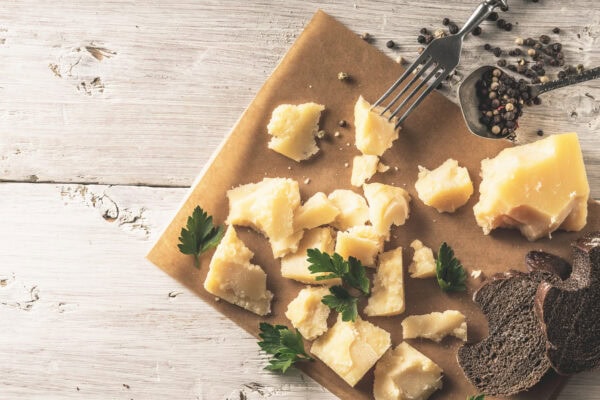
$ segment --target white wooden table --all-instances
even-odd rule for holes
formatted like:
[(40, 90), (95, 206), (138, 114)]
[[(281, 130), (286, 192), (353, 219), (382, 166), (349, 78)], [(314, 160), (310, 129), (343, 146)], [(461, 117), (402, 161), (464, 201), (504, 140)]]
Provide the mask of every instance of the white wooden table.
[[(318, 7), (337, 17), (357, 32), (369, 32), (376, 38), (375, 45), (394, 57), (414, 58), (418, 45), (415, 39), (420, 27), (439, 27), (443, 16), (462, 23), (477, 3), (469, 0), (379, 1), (219, 1), (203, 0), (153, 1), (81, 0), (64, 2), (3, 0), (0, 8), (0, 399), (289, 399), (331, 399), (335, 397), (298, 371), (283, 377), (263, 371), (264, 362), (253, 339), (144, 259), (146, 252), (175, 211), (191, 182)], [(589, 66), (600, 65), (600, 10), (595, 0), (542, 0), (536, 4), (526, 0), (510, 0), (512, 7), (507, 19), (519, 23), (510, 34), (485, 24), (482, 37), (468, 39), (461, 74), (478, 64), (494, 62), (492, 55), (481, 50), (487, 41), (509, 48), (515, 36), (540, 35), (559, 25), (567, 59)], [(527, 136), (539, 128), (548, 133), (576, 130), (580, 133), (594, 198), (600, 198), (600, 81), (545, 95), (544, 105), (529, 110), (520, 130)], [(600, 371), (574, 376), (559, 399), (600, 399)], [(392, 51), (384, 46), (392, 38), (400, 47)], [(454, 100), (454, 90), (443, 91)]]

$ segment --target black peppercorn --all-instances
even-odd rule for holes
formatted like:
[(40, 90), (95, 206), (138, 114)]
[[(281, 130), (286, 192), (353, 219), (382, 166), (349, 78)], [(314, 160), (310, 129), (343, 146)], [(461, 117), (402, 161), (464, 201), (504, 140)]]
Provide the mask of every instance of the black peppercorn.
[(507, 31), (511, 31), (513, 27), (512, 23), (509, 22), (504, 25), (504, 30)]
[(537, 133), (538, 136), (543, 136), (544, 134), (543, 130), (542, 129), (538, 129), (536, 133)]
[(449, 26), (449, 30), (450, 34), (456, 34), (459, 30), (458, 26), (456, 24), (452, 23), (450, 23)]
[(419, 35), (417, 38), (417, 42), (421, 44), (424, 44), (426, 40), (425, 36), (423, 35)]
[(504, 29), (506, 22), (504, 19), (498, 19), (496, 22), (497, 27), (501, 29)]
[(517, 67), (516, 66), (511, 64), (512, 65), (508, 65), (508, 69), (514, 72), (518, 71), (517, 70)]
[(537, 97), (533, 98), (533, 103), (536, 105), (540, 105), (542, 102), (541, 98)]
[(342, 127), (346, 127), (347, 126), (347, 122), (345, 120), (341, 120), (338, 122), (338, 126)]
[(500, 67), (506, 67), (507, 63), (506, 59), (501, 59), (497, 61), (497, 65)]
[(502, 51), (499, 47), (495, 47), (492, 52), (493, 52), (494, 56), (496, 57), (500, 57), (502, 53)]
[(425, 44), (428, 44), (432, 42), (434, 38), (432, 35), (428, 34), (426, 35), (425, 36)]
[(492, 47), (489, 43), (485, 43), (487, 44), (484, 44), (484, 48), (486, 51), (490, 51), (492, 48)]
[(535, 40), (531, 38), (526, 38), (523, 42), (524, 45), (530, 47), (534, 45), (535, 44)]
[(446, 17), (444, 19), (443, 17), (442, 23), (444, 26), (448, 26), (450, 22), (450, 19)]
[(541, 35), (539, 38), (540, 42), (544, 44), (549, 44), (551, 39), (550, 38), (549, 36), (545, 35)]
[(490, 21), (497, 21), (499, 16), (497, 12), (492, 12), (488, 15), (487, 20)]
[(395, 42), (392, 40), (388, 40), (386, 43), (386, 47), (391, 49), (395, 47)]
[(560, 32), (560, 28), (556, 27), (552, 29), (552, 32), (556, 34), (559, 34)]
[(475, 36), (479, 36), (482, 32), (482, 28), (479, 26), (475, 27), (472, 31), (472, 34)]

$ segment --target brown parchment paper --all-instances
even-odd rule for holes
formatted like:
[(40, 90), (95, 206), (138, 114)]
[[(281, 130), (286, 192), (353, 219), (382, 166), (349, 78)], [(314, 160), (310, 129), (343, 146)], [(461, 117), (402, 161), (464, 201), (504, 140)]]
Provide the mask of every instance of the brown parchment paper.
[[(328, 193), (337, 188), (347, 188), (363, 193), (350, 185), (352, 158), (360, 152), (354, 147), (353, 106), (360, 93), (372, 103), (403, 71), (400, 66), (331, 17), (319, 11), (262, 88), (211, 161), (198, 178), (185, 202), (148, 255), (148, 259), (252, 335), (257, 336), (259, 322), (281, 323), (290, 326), (284, 315), (287, 305), (304, 285), (281, 277), (279, 261), (273, 259), (271, 249), (265, 238), (245, 228), (237, 228), (239, 236), (255, 253), (254, 262), (262, 266), (268, 275), (268, 287), (275, 295), (271, 316), (262, 318), (224, 301), (218, 301), (202, 288), (212, 252), (203, 255), (200, 269), (194, 268), (192, 258), (178, 252), (178, 234), (196, 205), (201, 205), (221, 225), (228, 214), (227, 190), (241, 184), (260, 181), (265, 177), (290, 177), (299, 181), (303, 201), (319, 190)], [(373, 181), (402, 186), (412, 195), (410, 218), (404, 226), (394, 228), (392, 239), (386, 246), (386, 250), (399, 246), (404, 246), (404, 265), (408, 265), (412, 257), (411, 241), (417, 238), (436, 250), (443, 240), (450, 244), (468, 272), (479, 269), (487, 276), (512, 268), (524, 271), (524, 256), (530, 249), (543, 249), (568, 258), (570, 254), (569, 244), (582, 233), (554, 233), (553, 238), (530, 243), (515, 231), (501, 230), (485, 237), (475, 222), (472, 209), (478, 197), (480, 161), (511, 145), (507, 142), (482, 139), (469, 134), (464, 125), (458, 107), (437, 93), (432, 93), (406, 122), (395, 145), (383, 155), (382, 161), (392, 167), (389, 172), (374, 175)], [(273, 109), (281, 103), (299, 104), (312, 101), (327, 105), (320, 124), (330, 135), (320, 143), (321, 152), (311, 160), (297, 163), (268, 149), (266, 128)], [(471, 299), (473, 291), (482, 283), (469, 277), (467, 293), (447, 294), (441, 291), (434, 279), (412, 279), (405, 275), (407, 312), (397, 317), (368, 318), (371, 322), (389, 331), (394, 346), (402, 341), (401, 320), (408, 315), (456, 308), (467, 316), (469, 341), (478, 341), (487, 334), (487, 323)], [(468, 168), (477, 189), (468, 204), (453, 214), (441, 214), (420, 202), (414, 189), (419, 164), (433, 169), (451, 156)], [(444, 388), (430, 399), (463, 399), (477, 392), (463, 376), (454, 356), (460, 341), (448, 337), (440, 344), (425, 340), (408, 341), (444, 369)], [(372, 399), (373, 371), (353, 389), (321, 362), (315, 361), (298, 367), (342, 399)], [(529, 392), (512, 398), (526, 400), (547, 400), (556, 395), (564, 380), (551, 373), (544, 381)], [(600, 228), (600, 206), (591, 201), (587, 231)], [(337, 72), (346, 71), (353, 79), (349, 82), (338, 81)], [(342, 129), (336, 124), (343, 118), (350, 126)]]

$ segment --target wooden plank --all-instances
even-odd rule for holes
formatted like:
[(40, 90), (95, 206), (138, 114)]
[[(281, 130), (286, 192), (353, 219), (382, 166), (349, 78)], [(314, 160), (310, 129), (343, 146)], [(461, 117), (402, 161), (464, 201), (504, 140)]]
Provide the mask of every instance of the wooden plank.
[[(272, 1), (253, 1), (242, 4), (234, 1), (208, 1), (146, 2), (143, 6), (127, 1), (74, 1), (60, 8), (32, 0), (4, 2), (0, 15), (0, 131), (0, 179), (15, 181), (70, 182), (188, 186), (314, 12), (315, 4), (298, 0), (283, 3)], [(483, 42), (493, 42), (509, 50), (515, 36), (536, 36), (559, 24), (567, 60), (589, 66), (600, 65), (599, 28), (600, 14), (593, 0), (570, 2), (564, 0), (543, 3), (513, 2), (506, 18), (515, 23), (513, 32), (504, 32), (485, 22), (482, 36), (468, 38), (459, 72), (461, 76), (478, 64), (496, 62), (491, 53), (482, 51)], [(468, 17), (476, 2), (432, 0), (425, 4), (406, 1), (353, 2), (335, 0), (321, 6), (357, 32), (369, 31), (375, 38), (374, 45), (393, 57), (400, 55), (412, 60), (419, 45), (415, 39), (420, 27), (437, 28), (445, 15), (460, 23)], [(600, 138), (596, 133), (600, 125), (600, 82), (591, 82), (545, 95), (543, 106), (528, 109), (520, 127), (527, 141), (539, 127), (548, 133), (577, 130), (580, 134), (590, 178), (600, 178)], [(384, 46), (391, 38), (400, 46), (392, 51)], [(455, 84), (444, 91), (453, 100)], [(593, 197), (600, 198), (600, 188), (593, 187)]]
[[(0, 192), (0, 320), (5, 322), (0, 332), (0, 398), (12, 399), (55, 398), (67, 399), (78, 398), (212, 399), (308, 399), (323, 400), (336, 398), (297, 370), (284, 377), (264, 372), (265, 358), (259, 355), (255, 340), (152, 265), (143, 258), (162, 228), (170, 219), (187, 190), (93, 185), (1, 184)], [(600, 371), (578, 375), (572, 379), (559, 399), (585, 398), (591, 400), (600, 400)]]

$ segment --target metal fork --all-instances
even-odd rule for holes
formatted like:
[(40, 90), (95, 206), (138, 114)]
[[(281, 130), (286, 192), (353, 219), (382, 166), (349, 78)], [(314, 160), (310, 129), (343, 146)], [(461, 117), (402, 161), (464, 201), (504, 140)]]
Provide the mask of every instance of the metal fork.
[[(500, 6), (504, 10), (508, 9), (507, 0), (483, 0), (462, 28), (455, 34), (433, 40), (414, 62), (410, 65), (398, 80), (373, 104), (373, 108), (381, 105), (407, 78), (417, 67), (422, 66), (413, 77), (387, 105), (381, 112), (381, 116), (389, 110), (389, 121), (398, 116), (401, 110), (409, 105), (410, 101), (423, 87), (428, 86), (407, 109), (402, 116), (397, 119), (396, 128), (400, 126), (408, 116), (424, 99), (434, 89), (452, 72), (459, 63), (464, 37), (483, 21), (495, 8)], [(413, 90), (397, 107), (393, 108), (396, 102), (413, 86)], [(429, 71), (423, 80), (417, 81)]]

